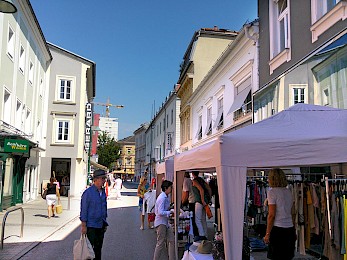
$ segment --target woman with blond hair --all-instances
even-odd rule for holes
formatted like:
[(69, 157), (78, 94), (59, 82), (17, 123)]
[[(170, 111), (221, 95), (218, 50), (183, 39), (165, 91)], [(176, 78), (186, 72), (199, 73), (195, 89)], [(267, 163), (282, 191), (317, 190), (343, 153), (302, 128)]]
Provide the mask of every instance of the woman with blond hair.
[(287, 182), (285, 174), (282, 169), (271, 169), (268, 178), (269, 185), (271, 189), (268, 192), (267, 197), (269, 210), (267, 222), (266, 234), (264, 238), (265, 243), (269, 244), (268, 258), (276, 260), (291, 259), (294, 257), (295, 243), (296, 238), (292, 215), (293, 199), (291, 191), (287, 187)]
[(144, 194), (148, 191), (146, 187), (147, 183), (147, 176), (142, 176), (139, 183), (137, 191), (137, 195), (139, 198), (139, 206), (140, 214), (141, 224), (140, 229), (143, 230), (144, 228), (144, 220), (145, 216), (143, 213), (143, 202)]

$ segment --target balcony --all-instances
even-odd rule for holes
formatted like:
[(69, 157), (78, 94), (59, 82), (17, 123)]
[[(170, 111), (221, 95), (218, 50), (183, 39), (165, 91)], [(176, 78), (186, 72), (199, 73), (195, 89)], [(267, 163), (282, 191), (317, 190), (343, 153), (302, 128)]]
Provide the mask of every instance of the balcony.
[(239, 121), (246, 119), (248, 119), (252, 114), (252, 103), (250, 100), (250, 102), (243, 104), (240, 109), (236, 110), (233, 114), (233, 118), (234, 122)]

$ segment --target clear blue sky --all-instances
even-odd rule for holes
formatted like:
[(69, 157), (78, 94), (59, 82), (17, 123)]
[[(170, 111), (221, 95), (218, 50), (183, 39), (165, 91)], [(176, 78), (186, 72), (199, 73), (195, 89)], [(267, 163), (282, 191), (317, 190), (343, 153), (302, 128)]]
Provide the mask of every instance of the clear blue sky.
[[(151, 121), (154, 103), (157, 110), (178, 80), (179, 72), (179, 65), (194, 33), (201, 28), (211, 28), (216, 27), (239, 31), (245, 22), (254, 20), (257, 16), (257, 0), (178, 0), (174, 1), (154, 0), (30, 0), (42, 30), (47, 41), (96, 62), (96, 96), (94, 101), (106, 103), (108, 96), (111, 103), (116, 105), (121, 104), (126, 107), (122, 109), (111, 108), (111, 117), (117, 117), (119, 122), (119, 139), (129, 136), (143, 123)], [(95, 112), (105, 115), (105, 106), (95, 106)]]

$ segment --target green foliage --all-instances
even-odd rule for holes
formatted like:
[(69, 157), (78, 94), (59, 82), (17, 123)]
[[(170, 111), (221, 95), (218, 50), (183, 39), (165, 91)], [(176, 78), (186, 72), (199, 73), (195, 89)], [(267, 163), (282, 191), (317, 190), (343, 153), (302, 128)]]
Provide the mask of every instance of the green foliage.
[(113, 137), (111, 138), (107, 133), (103, 131), (98, 137), (98, 148), (97, 146), (98, 162), (100, 164), (106, 166), (110, 169), (111, 169), (111, 167), (116, 161), (119, 157), (120, 146), (118, 144)]

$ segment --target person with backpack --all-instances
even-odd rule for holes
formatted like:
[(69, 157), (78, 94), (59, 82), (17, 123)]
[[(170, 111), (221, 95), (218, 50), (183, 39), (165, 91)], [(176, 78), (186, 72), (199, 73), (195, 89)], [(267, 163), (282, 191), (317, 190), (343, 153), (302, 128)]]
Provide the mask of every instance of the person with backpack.
[(212, 192), (208, 184), (200, 177), (199, 178), (199, 173), (198, 171), (194, 171), (192, 172), (193, 178), (194, 178), (192, 182), (193, 186), (193, 191), (195, 198), (195, 222), (198, 229), (198, 231), (199, 235), (194, 238), (194, 241), (207, 240), (207, 229), (206, 212), (204, 207), (210, 203), (211, 202), (211, 198)]

